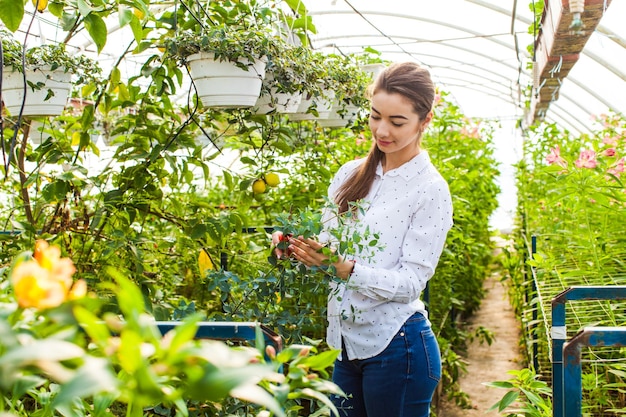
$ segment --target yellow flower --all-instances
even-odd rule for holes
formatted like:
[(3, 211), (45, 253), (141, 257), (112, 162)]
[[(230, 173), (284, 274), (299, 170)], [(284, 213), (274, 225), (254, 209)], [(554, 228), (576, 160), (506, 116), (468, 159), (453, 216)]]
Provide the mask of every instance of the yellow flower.
[(66, 281), (53, 279), (49, 271), (42, 267), (35, 261), (27, 261), (20, 264), (13, 270), (12, 277), (12, 281), (19, 306), (24, 308), (33, 307), (39, 309), (44, 309), (58, 306), (65, 301), (69, 289)]
[(45, 240), (37, 240), (32, 260), (22, 262), (15, 266), (11, 274), (11, 279), (18, 305), (24, 308), (46, 309), (58, 306), (69, 299), (77, 299), (86, 295), (87, 289), (85, 280), (79, 280), (74, 283), (72, 277), (76, 269), (70, 258), (61, 258), (61, 253), (59, 247), (49, 246)]

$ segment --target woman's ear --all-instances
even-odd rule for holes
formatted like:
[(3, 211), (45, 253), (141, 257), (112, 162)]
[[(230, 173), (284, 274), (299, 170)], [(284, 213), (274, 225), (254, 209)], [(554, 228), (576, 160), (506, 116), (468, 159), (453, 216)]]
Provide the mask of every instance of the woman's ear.
[(431, 110), (426, 116), (422, 123), (424, 129), (428, 126), (431, 121), (433, 117), (433, 111)]

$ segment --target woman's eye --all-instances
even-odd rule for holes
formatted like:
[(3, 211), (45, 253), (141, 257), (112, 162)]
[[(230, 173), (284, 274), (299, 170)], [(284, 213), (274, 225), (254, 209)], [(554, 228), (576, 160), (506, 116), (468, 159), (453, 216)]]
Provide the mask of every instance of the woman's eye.
[(392, 125), (396, 127), (402, 127), (403, 125), (404, 124), (392, 122)]

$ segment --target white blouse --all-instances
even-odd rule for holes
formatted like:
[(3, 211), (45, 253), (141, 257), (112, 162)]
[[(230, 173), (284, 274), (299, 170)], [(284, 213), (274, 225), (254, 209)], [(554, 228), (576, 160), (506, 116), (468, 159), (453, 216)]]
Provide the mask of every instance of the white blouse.
[[(378, 243), (370, 253), (359, 253), (353, 257), (356, 263), (352, 274), (347, 281), (340, 283), (332, 282), (328, 303), (328, 317), (327, 340), (330, 346), (337, 349), (342, 349), (342, 338), (349, 359), (363, 359), (375, 356), (384, 350), (407, 319), (416, 312), (421, 312), (427, 317), (425, 305), (419, 298), (428, 280), (432, 277), (443, 249), (447, 234), (452, 225), (452, 203), (448, 185), (431, 162), (426, 150), (422, 150), (416, 157), (399, 167), (384, 174), (380, 163), (370, 191), (362, 205), (364, 212), (360, 212), (355, 227), (362, 232), (369, 228), (370, 235), (379, 234)], [(366, 159), (359, 159), (343, 164), (333, 179), (327, 192), (332, 202), (339, 187)], [(324, 211), (325, 232), (319, 238), (323, 241), (330, 241), (328, 230), (337, 226), (336, 211), (328, 208)]]

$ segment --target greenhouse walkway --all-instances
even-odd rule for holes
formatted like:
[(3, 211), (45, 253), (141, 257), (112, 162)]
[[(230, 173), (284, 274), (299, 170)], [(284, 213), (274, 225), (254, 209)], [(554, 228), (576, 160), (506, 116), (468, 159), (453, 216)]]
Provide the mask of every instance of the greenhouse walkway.
[[(481, 326), (493, 333), (495, 339), (491, 345), (475, 340), (469, 345), (467, 355), (464, 359), (467, 363), (467, 373), (461, 379), (461, 389), (469, 395), (469, 399), (473, 407), (469, 409), (464, 409), (443, 400), (437, 413), (437, 417), (495, 417), (501, 415), (495, 411), (487, 412), (491, 406), (501, 399), (507, 391), (489, 387), (483, 383), (510, 379), (512, 376), (506, 372), (515, 369), (521, 369), (521, 357), (519, 349), (520, 327), (510, 303), (505, 285), (501, 283), (499, 271), (495, 270), (492, 275), (486, 278), (484, 285), (485, 295), (480, 308), (467, 324), (469, 332)], [(445, 397), (445, 386), (444, 391), (442, 397)]]

